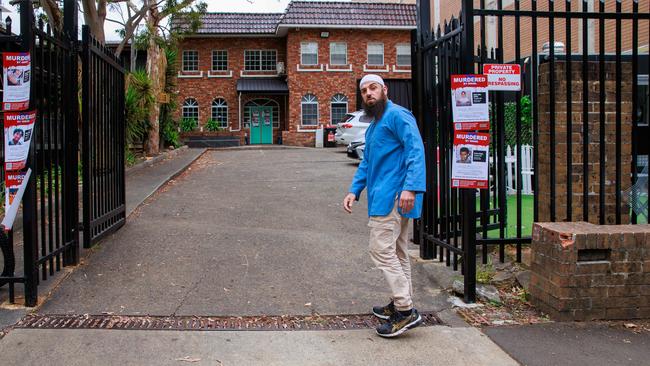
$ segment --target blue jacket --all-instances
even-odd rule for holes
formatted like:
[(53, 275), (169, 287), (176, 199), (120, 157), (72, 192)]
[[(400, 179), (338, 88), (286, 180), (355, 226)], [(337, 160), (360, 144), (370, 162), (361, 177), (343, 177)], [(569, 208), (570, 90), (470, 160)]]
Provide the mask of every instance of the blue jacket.
[(388, 215), (395, 205), (396, 198), (404, 190), (417, 192), (414, 208), (406, 214), (400, 213), (403, 217), (414, 218), (419, 218), (421, 214), (423, 194), (426, 190), (426, 178), (424, 149), (421, 137), (414, 117), (411, 112), (400, 106), (388, 101), (382, 118), (371, 123), (365, 134), (366, 140), (364, 152), (364, 157), (357, 170), (349, 190), (356, 195), (357, 201), (364, 188), (368, 187), (368, 216), (383, 216)]

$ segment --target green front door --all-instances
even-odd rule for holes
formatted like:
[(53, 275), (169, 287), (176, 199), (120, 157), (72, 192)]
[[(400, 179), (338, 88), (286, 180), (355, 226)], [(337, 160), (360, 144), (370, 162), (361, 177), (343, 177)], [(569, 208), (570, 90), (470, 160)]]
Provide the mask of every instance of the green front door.
[(251, 107), (250, 139), (250, 144), (272, 144), (273, 138), (273, 126), (272, 107), (258, 106), (260, 107)]

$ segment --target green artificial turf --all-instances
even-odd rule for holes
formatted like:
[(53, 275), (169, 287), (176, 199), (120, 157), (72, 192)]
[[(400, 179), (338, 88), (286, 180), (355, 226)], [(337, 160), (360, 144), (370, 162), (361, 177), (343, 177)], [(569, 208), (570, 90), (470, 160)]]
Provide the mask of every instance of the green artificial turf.
[[(534, 196), (530, 195), (522, 195), (521, 200), (521, 236), (523, 237), (530, 236), (532, 232), (533, 220), (533, 208)], [(517, 199), (516, 195), (508, 195), (506, 202), (506, 218), (505, 237), (510, 238), (517, 237)], [(488, 231), (488, 238), (500, 238), (499, 228)], [(477, 211), (480, 210), (480, 202), (477, 198)], [(494, 218), (498, 219), (498, 216)], [(483, 232), (479, 232), (480, 235)]]

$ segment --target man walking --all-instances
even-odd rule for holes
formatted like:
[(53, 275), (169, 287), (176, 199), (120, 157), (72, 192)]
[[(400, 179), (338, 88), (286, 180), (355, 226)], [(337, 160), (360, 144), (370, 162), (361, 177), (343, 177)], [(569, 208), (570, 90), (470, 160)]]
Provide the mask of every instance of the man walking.
[(368, 74), (361, 79), (360, 87), (364, 110), (373, 120), (366, 132), (366, 140), (363, 159), (359, 166), (343, 203), (344, 210), (351, 214), (353, 202), (358, 199), (363, 189), (367, 187), (368, 208), (370, 233), (369, 248), (370, 255), (377, 268), (382, 271), (391, 291), (391, 301), (387, 306), (375, 306), (372, 311), (377, 317), (389, 321), (377, 327), (377, 334), (384, 337), (393, 337), (417, 326), (423, 321), (413, 305), (410, 262), (408, 252), (408, 235), (409, 219), (420, 217), (422, 205), (422, 195), (426, 189), (426, 176), (424, 160), (424, 148), (414, 116), (408, 110), (391, 102), (387, 96), (387, 88), (379, 75)]

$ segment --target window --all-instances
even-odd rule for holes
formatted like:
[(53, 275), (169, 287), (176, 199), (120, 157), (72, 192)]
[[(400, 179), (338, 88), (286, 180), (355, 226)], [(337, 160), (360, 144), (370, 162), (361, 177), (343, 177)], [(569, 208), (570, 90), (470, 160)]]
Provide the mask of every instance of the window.
[(192, 72), (199, 71), (199, 62), (198, 51), (194, 50), (184, 50), (182, 58), (182, 70), (185, 72)]
[(368, 57), (367, 64), (374, 66), (384, 66), (384, 47), (383, 43), (369, 43), (367, 47), (367, 51)]
[(307, 126), (316, 126), (318, 123), (318, 102), (316, 96), (312, 94), (307, 94), (302, 97), (301, 104), (302, 125)]
[(198, 122), (199, 114), (199, 108), (198, 103), (195, 99), (191, 98), (189, 98), (184, 101), (182, 109), (182, 115), (183, 119), (193, 119)]
[(280, 128), (280, 110), (278, 102), (274, 100), (270, 99), (256, 99), (246, 103), (244, 106), (244, 111), (243, 118), (244, 128), (250, 128), (251, 111), (252, 107), (261, 106), (272, 106), (272, 112), (273, 128)]
[(331, 102), (331, 120), (330, 124), (333, 125), (343, 121), (348, 111), (348, 100), (346, 96), (342, 94), (337, 94), (332, 97)]
[(396, 46), (397, 62), (397, 66), (411, 66), (411, 48), (409, 44), (399, 44)]
[(276, 71), (277, 58), (277, 54), (276, 50), (246, 50), (244, 55), (245, 71)]
[(334, 42), (330, 44), (330, 65), (347, 65), (347, 43), (338, 43)]
[(318, 65), (318, 44), (315, 42), (302, 42), (301, 45), (301, 65)]
[(228, 127), (228, 108), (227, 104), (225, 100), (220, 98), (218, 98), (212, 101), (211, 119), (217, 122), (217, 125), (222, 128)]
[(228, 69), (228, 54), (226, 50), (213, 50), (212, 53), (212, 71), (227, 71)]

